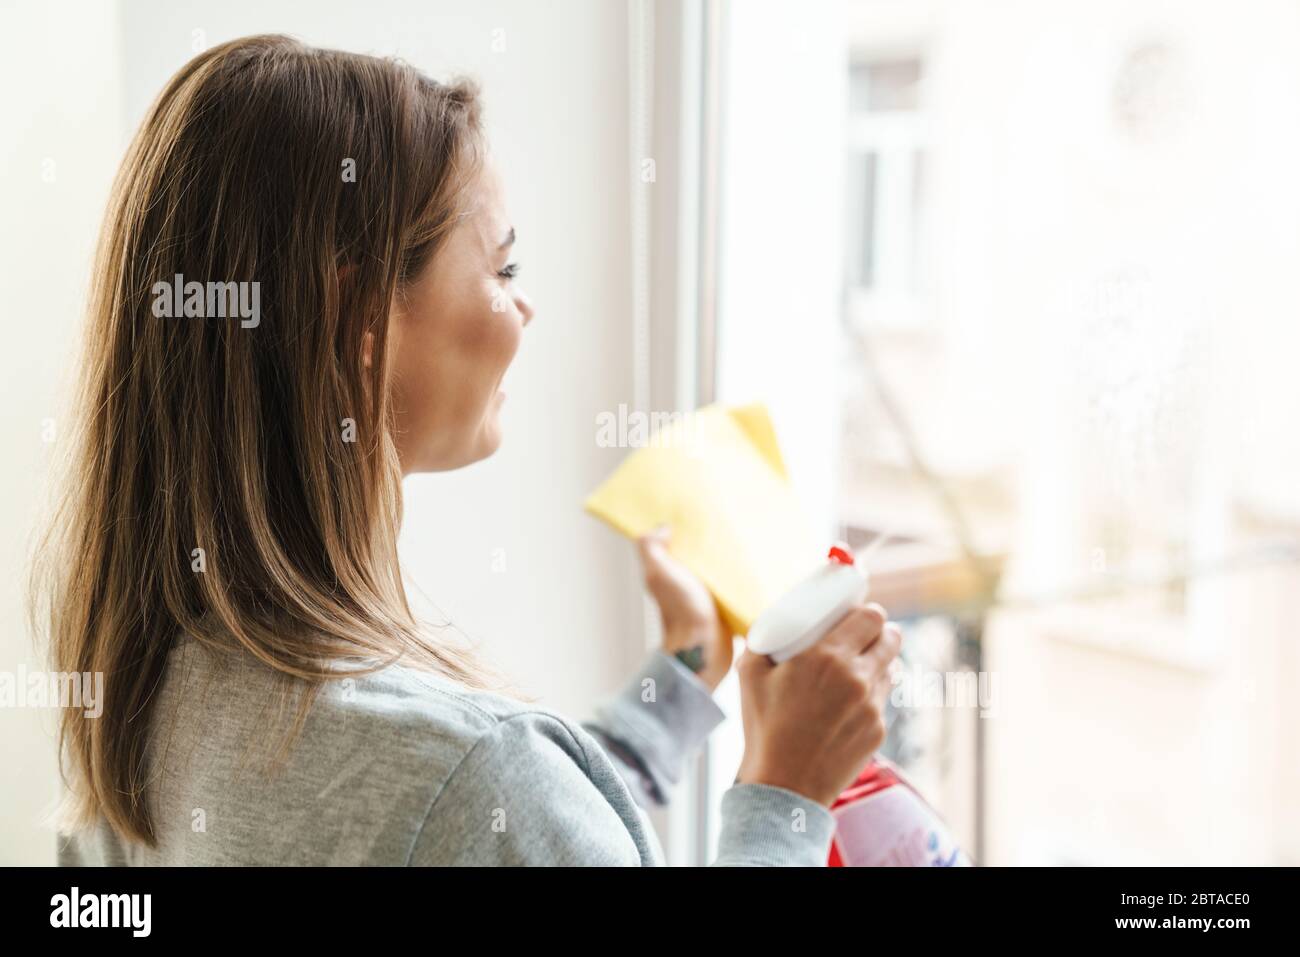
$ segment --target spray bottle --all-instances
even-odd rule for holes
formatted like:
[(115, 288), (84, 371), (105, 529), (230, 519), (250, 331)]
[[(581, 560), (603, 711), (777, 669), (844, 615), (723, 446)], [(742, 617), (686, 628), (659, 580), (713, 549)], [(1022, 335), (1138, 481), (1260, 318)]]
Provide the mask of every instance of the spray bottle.
[[(836, 823), (828, 864), (834, 866), (970, 866), (971, 862), (955, 841), (940, 817), (894, 765), (876, 756), (830, 807)], [(827, 564), (767, 608), (752, 625), (747, 637), (747, 647), (779, 664), (814, 646), (857, 604), (865, 600), (869, 582), (847, 545), (838, 542), (829, 551)]]

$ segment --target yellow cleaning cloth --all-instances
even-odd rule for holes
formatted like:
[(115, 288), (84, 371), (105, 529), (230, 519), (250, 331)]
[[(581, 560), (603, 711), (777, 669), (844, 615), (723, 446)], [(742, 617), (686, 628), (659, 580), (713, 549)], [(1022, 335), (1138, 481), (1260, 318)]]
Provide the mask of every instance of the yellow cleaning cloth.
[(647, 446), (634, 451), (586, 500), (584, 509), (634, 539), (667, 522), (672, 528), (670, 552), (709, 587), (733, 633), (744, 635), (762, 610), (821, 565), (825, 555), (790, 485), (770, 418), (762, 404), (730, 409), (716, 404), (681, 417), (658, 432)]

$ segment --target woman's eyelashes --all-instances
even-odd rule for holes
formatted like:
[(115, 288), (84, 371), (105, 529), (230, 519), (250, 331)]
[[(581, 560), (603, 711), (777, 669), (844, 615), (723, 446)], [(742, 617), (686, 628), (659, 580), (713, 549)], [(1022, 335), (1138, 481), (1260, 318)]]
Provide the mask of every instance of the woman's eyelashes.
[(509, 281), (513, 280), (519, 274), (520, 268), (519, 263), (509, 263), (504, 267), (498, 271), (497, 275), (504, 280)]

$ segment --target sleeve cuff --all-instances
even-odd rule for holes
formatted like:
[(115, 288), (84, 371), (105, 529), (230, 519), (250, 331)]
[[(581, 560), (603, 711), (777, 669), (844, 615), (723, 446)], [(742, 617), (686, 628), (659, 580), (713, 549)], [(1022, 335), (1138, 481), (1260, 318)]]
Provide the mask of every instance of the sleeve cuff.
[(665, 804), (670, 787), (678, 782), (685, 760), (701, 746), (708, 736), (725, 719), (725, 714), (714, 700), (710, 689), (683, 665), (661, 651), (653, 651), (621, 692), (597, 708), (595, 725), (604, 735), (632, 752), (650, 780), (652, 799)]
[(825, 806), (787, 789), (763, 784), (736, 784), (723, 795), (721, 806), (721, 829), (717, 866), (792, 866), (817, 867), (826, 865), (836, 820)]

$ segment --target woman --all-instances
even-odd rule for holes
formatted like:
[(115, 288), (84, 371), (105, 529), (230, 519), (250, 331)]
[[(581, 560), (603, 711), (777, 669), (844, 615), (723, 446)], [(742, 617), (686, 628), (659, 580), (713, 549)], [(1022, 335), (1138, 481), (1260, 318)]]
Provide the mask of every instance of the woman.
[[(731, 642), (703, 585), (668, 557), (662, 533), (642, 541), (648, 585), (662, 612), (666, 643), (588, 728), (523, 701), (460, 646), (419, 626), (407, 605), (396, 552), (403, 474), (457, 468), (489, 456), (500, 443), (498, 386), (533, 315), (508, 256), (514, 236), (469, 84), (439, 85), (405, 65), (264, 36), (235, 41), (198, 55), (167, 84), (134, 140), (116, 182), (94, 275), (78, 452), (38, 581), (57, 670), (105, 673), (103, 717), (67, 711), (60, 740), (69, 794), (60, 860), (73, 864), (652, 864), (661, 858), (642, 806), (664, 801), (684, 759), (722, 718), (710, 694), (731, 666)], [(833, 822), (827, 807), (882, 742), (883, 676), (899, 641), (878, 607), (855, 610), (820, 647), (779, 668), (748, 653), (740, 663), (746, 748), (736, 785), (724, 795), (720, 864), (824, 863)]]

